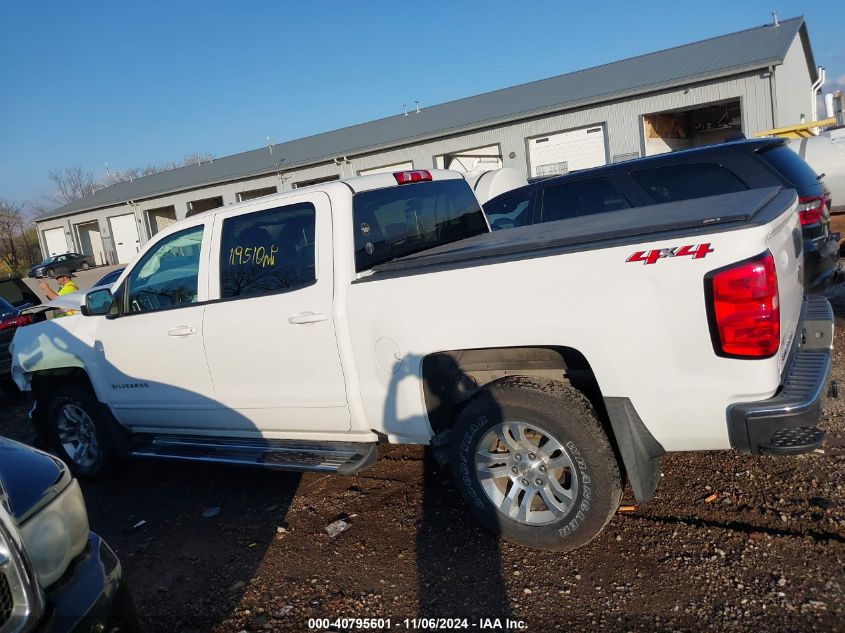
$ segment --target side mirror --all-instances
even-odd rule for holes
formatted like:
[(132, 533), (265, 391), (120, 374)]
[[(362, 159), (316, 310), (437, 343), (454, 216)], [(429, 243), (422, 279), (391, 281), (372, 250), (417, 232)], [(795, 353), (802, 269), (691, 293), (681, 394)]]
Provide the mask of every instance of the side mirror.
[(85, 295), (85, 300), (83, 305), (80, 310), (84, 316), (88, 316), (107, 315), (111, 313), (114, 302), (114, 298), (109, 288), (102, 288), (90, 292)]

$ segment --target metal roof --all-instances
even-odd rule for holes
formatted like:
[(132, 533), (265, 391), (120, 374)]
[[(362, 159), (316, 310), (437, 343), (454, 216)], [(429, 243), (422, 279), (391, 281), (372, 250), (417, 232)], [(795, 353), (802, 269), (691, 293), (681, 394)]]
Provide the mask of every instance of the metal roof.
[[(782, 20), (778, 26), (770, 24), (574, 72), (424, 108), (418, 113), (402, 114), (274, 145), (272, 154), (267, 147), (167, 171), (110, 186), (44, 215), (38, 221), (234, 180), (320, 163), (338, 157), (358, 155), (547, 113), (781, 64), (796, 35), (801, 31), (806, 51), (810, 49), (803, 17)], [(810, 67), (811, 75), (815, 73), (814, 61)]]

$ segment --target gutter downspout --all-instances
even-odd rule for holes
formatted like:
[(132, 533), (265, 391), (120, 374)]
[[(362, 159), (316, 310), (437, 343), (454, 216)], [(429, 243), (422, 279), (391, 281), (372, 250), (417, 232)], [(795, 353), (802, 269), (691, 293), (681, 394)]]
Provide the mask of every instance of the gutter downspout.
[(776, 95), (776, 90), (775, 67), (771, 64), (768, 68), (769, 73), (770, 97), (772, 116), (772, 124), (773, 128), (778, 127), (779, 123), (778, 119)]
[[(811, 115), (810, 121), (816, 121), (818, 112), (817, 103), (817, 95), (822, 86), (824, 85), (826, 77), (826, 71), (824, 67), (818, 66), (819, 77), (818, 80), (811, 85), (811, 107), (810, 109)], [(820, 130), (817, 126), (813, 131), (814, 134), (818, 134)]]

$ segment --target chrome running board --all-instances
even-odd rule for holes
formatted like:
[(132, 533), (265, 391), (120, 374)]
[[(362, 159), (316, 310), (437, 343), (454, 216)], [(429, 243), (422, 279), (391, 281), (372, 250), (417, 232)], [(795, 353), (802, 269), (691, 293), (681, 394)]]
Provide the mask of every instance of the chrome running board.
[(376, 443), (355, 443), (229, 438), (214, 438), (198, 436), (143, 435), (134, 437), (131, 454), (136, 457), (233, 464), (283, 470), (334, 472), (341, 474), (350, 474), (366, 468), (376, 461), (378, 454)]

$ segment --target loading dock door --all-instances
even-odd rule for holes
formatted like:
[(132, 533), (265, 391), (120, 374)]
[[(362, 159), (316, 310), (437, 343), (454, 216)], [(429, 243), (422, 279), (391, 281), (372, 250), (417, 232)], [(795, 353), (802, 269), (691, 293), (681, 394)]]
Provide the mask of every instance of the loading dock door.
[(531, 177), (556, 175), (606, 164), (606, 144), (604, 126), (599, 125), (557, 133), (528, 140)]
[(63, 228), (60, 227), (43, 231), (44, 241), (46, 250), (45, 257), (48, 257), (69, 252), (67, 242)]
[(134, 258), (140, 247), (140, 240), (138, 232), (136, 219), (134, 213), (110, 217), (109, 222), (111, 227), (112, 239), (115, 247), (117, 259), (117, 263), (125, 264), (130, 262)]

